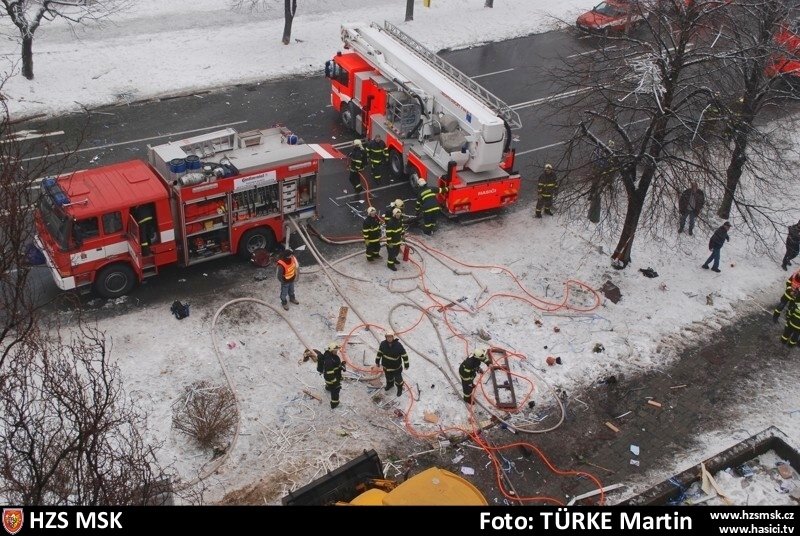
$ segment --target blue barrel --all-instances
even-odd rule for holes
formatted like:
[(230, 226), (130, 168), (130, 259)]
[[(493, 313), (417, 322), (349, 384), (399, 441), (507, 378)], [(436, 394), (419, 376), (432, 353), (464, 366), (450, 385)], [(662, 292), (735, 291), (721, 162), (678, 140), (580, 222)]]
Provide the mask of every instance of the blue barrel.
[(175, 158), (169, 162), (170, 172), (177, 174), (181, 173), (181, 174), (186, 172), (186, 159)]
[(190, 155), (185, 158), (186, 168), (187, 171), (193, 171), (201, 169), (201, 164), (200, 157), (196, 155)]

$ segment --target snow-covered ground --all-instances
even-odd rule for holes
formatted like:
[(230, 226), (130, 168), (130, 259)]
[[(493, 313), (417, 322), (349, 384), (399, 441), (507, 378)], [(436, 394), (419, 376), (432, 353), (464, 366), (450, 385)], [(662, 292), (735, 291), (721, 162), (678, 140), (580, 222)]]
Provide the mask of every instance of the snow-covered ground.
[[(578, 13), (595, 4), (594, 0), (499, 0), (493, 9), (484, 8), (484, 0), (435, 0), (429, 9), (416, 2), (414, 22), (404, 23), (405, 3), (394, 0), (301, 0), (289, 47), (280, 43), (283, 30), (283, 2), (267, 2), (271, 9), (254, 13), (232, 13), (226, 0), (137, 0), (131, 9), (115, 14), (100, 25), (72, 28), (62, 21), (46, 22), (36, 31), (34, 43), (34, 81), (16, 75), (3, 87), (13, 116), (20, 117), (43, 113), (54, 114), (89, 107), (252, 81), (321, 72), (325, 61), (340, 47), (339, 27), (342, 22), (388, 20), (399, 25), (433, 50), (512, 38), (557, 27), (558, 19), (573, 20)], [(19, 34), (7, 19), (3, 17), (0, 43), (1, 73), (19, 68)]]
[[(411, 257), (424, 271), (424, 280), (414, 264), (405, 262), (397, 275), (359, 255), (336, 265), (350, 277), (332, 276), (368, 323), (398, 329), (412, 359), (406, 380), (414, 395), (386, 396), (372, 370), (377, 340), (359, 327), (354, 310), (348, 313), (343, 335), (354, 332), (346, 351), (350, 379), (345, 381), (341, 407), (332, 413), (313, 363), (302, 361), (303, 344), (279, 313), (251, 302), (226, 307), (216, 328), (220, 358), (228, 370), (241, 403), (241, 434), (222, 467), (206, 483), (206, 500), (241, 500), (274, 502), (284, 493), (371, 446), (386, 454), (406, 438), (456, 434), (487, 417), (482, 409), (472, 418), (460, 398), (456, 368), (469, 349), (493, 345), (517, 354), (510, 359), (518, 394), (544, 405), (557, 388), (569, 392), (614, 373), (643, 371), (667, 365), (678, 345), (702, 339), (736, 315), (736, 306), (754, 299), (766, 305), (779, 296), (785, 275), (734, 219), (730, 242), (722, 249), (722, 274), (699, 269), (707, 254), (708, 228), (698, 229), (693, 238), (665, 228), (657, 240), (637, 240), (634, 251), (636, 267), (653, 266), (661, 276), (652, 280), (633, 269), (618, 272), (608, 268), (612, 241), (598, 239), (592, 227), (558, 218), (533, 221), (529, 210), (472, 225), (468, 241), (456, 233), (440, 233), (428, 242), (440, 253), (420, 249)], [(74, 34), (64, 23), (45, 23), (34, 41), (36, 80), (13, 77), (4, 88), (13, 114), (59, 113), (78, 108), (248, 81), (317, 71), (339, 44), (338, 26), (342, 21), (386, 19), (402, 23), (404, 2), (376, 0), (367, 6), (354, 0), (303, 0), (295, 23), (291, 47), (279, 44), (283, 23), (281, 10), (253, 15), (231, 13), (220, 0), (140, 0), (137, 10), (120, 14), (101, 27), (78, 28)], [(172, 405), (185, 386), (198, 380), (225, 381), (211, 341), (211, 322), (216, 309), (235, 297), (252, 296), (276, 303), (279, 283), (271, 277), (262, 282), (250, 282), (203, 305), (195, 304), (190, 317), (180, 322), (169, 315), (169, 303), (136, 310), (99, 323), (113, 341), (113, 351), (125, 374), (127, 388), (151, 415), (151, 436), (166, 442), (160, 457), (188, 481), (209, 468), (210, 452), (200, 452), (171, 427)], [(416, 20), (403, 28), (432, 48), (457, 47), (547, 30), (594, 4), (596, 0), (497, 0), (494, 10), (483, 9), (483, 0), (433, 0), (430, 10), (417, 3)], [(320, 271), (305, 274), (297, 285), (301, 305), (292, 307), (285, 318), (302, 328), (301, 336), (319, 349), (337, 337), (336, 325), (343, 299)], [(757, 425), (775, 423), (797, 444), (800, 432), (797, 420), (781, 418), (785, 406), (800, 407), (796, 388), (788, 388), (780, 405), (757, 401)], [(580, 287), (572, 279), (598, 289), (609, 279), (623, 290), (623, 300), (616, 305)], [(709, 437), (702, 459), (729, 446), (730, 432), (723, 430)], [(13, 30), (6, 26), (0, 53), (12, 60), (16, 52)], [(547, 356), (561, 357), (562, 365), (547, 366)], [(598, 342), (606, 348), (601, 354), (591, 351)], [(482, 329), (492, 339), (485, 341), (477, 335)], [(415, 307), (430, 308), (426, 317)], [(440, 307), (448, 304), (446, 322)]]

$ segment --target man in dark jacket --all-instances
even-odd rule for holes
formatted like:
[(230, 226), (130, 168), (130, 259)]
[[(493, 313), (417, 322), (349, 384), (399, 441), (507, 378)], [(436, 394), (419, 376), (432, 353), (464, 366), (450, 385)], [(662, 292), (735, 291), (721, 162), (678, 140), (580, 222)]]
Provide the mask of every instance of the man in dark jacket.
[(317, 371), (322, 374), (325, 382), (325, 389), (331, 393), (330, 407), (333, 409), (339, 405), (339, 396), (341, 385), (342, 373), (346, 371), (345, 363), (339, 358), (338, 353), (340, 346), (336, 342), (329, 344), (324, 354), (315, 350), (318, 357), (317, 364)]
[(281, 285), (280, 296), (281, 301), (284, 311), (289, 309), (287, 299), (294, 304), (300, 304), (295, 295), (295, 283), (299, 274), (299, 264), (291, 249), (287, 249), (282, 252), (281, 257), (277, 262), (277, 277)]
[(383, 390), (389, 391), (393, 386), (397, 386), (397, 396), (401, 396), (404, 384), (402, 374), (403, 368), (408, 369), (409, 367), (408, 356), (403, 346), (392, 331), (388, 331), (385, 335), (385, 340), (380, 343), (375, 363), (379, 366), (382, 366), (386, 379), (386, 385)]
[(782, 267), (786, 272), (791, 262), (800, 252), (800, 220), (797, 224), (788, 226), (788, 232), (786, 240), (786, 253), (783, 259)]
[(543, 173), (539, 176), (538, 183), (538, 198), (535, 213), (536, 218), (542, 218), (542, 209), (546, 215), (553, 215), (552, 210), (553, 199), (557, 190), (557, 185), (556, 176), (552, 164), (545, 164)]
[(366, 157), (361, 140), (355, 140), (353, 147), (349, 155), (349, 180), (356, 193), (361, 193), (363, 189), (360, 172), (365, 168)]
[(368, 261), (372, 261), (381, 257), (380, 253), (381, 227), (381, 223), (378, 217), (376, 207), (369, 207), (367, 210), (367, 215), (362, 225), (362, 232), (365, 243), (366, 255)]
[(703, 270), (709, 268), (708, 264), (713, 260), (713, 264), (712, 271), (719, 272), (720, 251), (726, 240), (729, 241), (728, 231), (731, 227), (730, 223), (727, 221), (715, 231), (709, 241), (709, 249), (712, 253), (702, 266)]
[(692, 236), (696, 217), (701, 213), (705, 200), (703, 191), (699, 189), (695, 181), (690, 181), (690, 187), (683, 191), (679, 198), (679, 207), (680, 221), (678, 233), (683, 233), (687, 217), (689, 221), (688, 234)]
[(473, 383), (479, 371), (481, 371), (480, 364), (490, 365), (490, 359), (484, 349), (477, 349), (468, 357), (463, 361), (459, 367), (459, 374), (462, 382), (463, 398), (466, 403), (471, 402), (471, 397), (474, 387)]
[(432, 235), (436, 229), (438, 216), (441, 210), (439, 203), (436, 196), (447, 194), (448, 188), (444, 187), (433, 189), (427, 185), (426, 179), (420, 178), (418, 181), (419, 190), (416, 205), (417, 216), (421, 218), (423, 231), (427, 235)]
[(397, 271), (397, 257), (404, 239), (404, 232), (403, 225), (401, 220), (402, 216), (402, 212), (398, 207), (393, 210), (393, 216), (387, 220), (385, 226), (387, 254), (387, 267), (393, 271)]

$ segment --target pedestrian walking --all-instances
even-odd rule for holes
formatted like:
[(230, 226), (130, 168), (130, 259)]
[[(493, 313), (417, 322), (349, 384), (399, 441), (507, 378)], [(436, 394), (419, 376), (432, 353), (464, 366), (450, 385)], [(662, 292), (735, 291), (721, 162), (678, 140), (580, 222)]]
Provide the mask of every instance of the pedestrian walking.
[(788, 232), (786, 240), (786, 252), (782, 262), (782, 266), (783, 270), (788, 271), (788, 266), (792, 264), (791, 262), (800, 252), (800, 220), (797, 224), (788, 226)]
[(369, 142), (366, 148), (371, 170), (372, 177), (376, 184), (380, 182), (384, 173), (388, 159), (388, 149), (384, 141), (377, 136)]
[(551, 164), (545, 164), (543, 173), (539, 176), (538, 183), (538, 198), (535, 213), (536, 218), (542, 218), (542, 209), (546, 215), (553, 215), (552, 210), (552, 205), (557, 189), (557, 182), (556, 175)]
[(404, 239), (404, 230), (402, 222), (402, 211), (398, 208), (394, 208), (392, 217), (387, 220), (385, 226), (387, 254), (387, 267), (393, 271), (397, 271), (397, 257)]
[(378, 217), (377, 208), (370, 206), (367, 210), (367, 215), (362, 225), (362, 232), (365, 243), (366, 256), (368, 261), (372, 261), (381, 257), (380, 253), (381, 227), (381, 223)]
[(476, 349), (459, 365), (459, 374), (462, 382), (463, 400), (468, 403), (471, 402), (472, 393), (474, 388), (474, 381), (478, 373), (482, 371), (480, 364), (490, 365), (490, 360), (485, 349)]
[(392, 330), (385, 333), (385, 340), (380, 343), (375, 363), (383, 368), (386, 381), (385, 391), (389, 391), (394, 386), (398, 387), (396, 393), (398, 397), (402, 395), (403, 387), (404, 383), (402, 375), (403, 369), (409, 369), (408, 355), (405, 349)]
[(323, 354), (316, 350), (318, 356), (317, 365), (317, 371), (324, 376), (325, 390), (330, 392), (330, 405), (331, 409), (336, 408), (340, 402), (339, 397), (341, 386), (342, 373), (346, 371), (345, 363), (341, 360), (338, 354), (340, 347), (339, 343), (331, 342)]
[(783, 309), (788, 306), (787, 311), (791, 312), (797, 306), (797, 298), (800, 297), (800, 269), (790, 276), (785, 283), (785, 291), (781, 297), (773, 312), (773, 320), (776, 324)]
[(727, 221), (715, 231), (711, 237), (709, 243), (709, 249), (711, 253), (709, 257), (702, 266), (703, 270), (709, 268), (708, 264), (713, 261), (712, 271), (719, 273), (720, 252), (722, 247), (726, 241), (729, 241), (728, 231), (731, 227), (730, 223)]
[(299, 264), (291, 249), (287, 249), (282, 252), (281, 257), (277, 262), (277, 277), (281, 285), (280, 296), (282, 306), (284, 310), (289, 310), (289, 306), (287, 300), (294, 304), (300, 304), (296, 298), (295, 293), (295, 284), (299, 275)]
[(417, 180), (419, 188), (416, 205), (417, 218), (421, 218), (423, 231), (427, 235), (432, 235), (436, 230), (438, 216), (441, 210), (439, 203), (437, 199), (437, 195), (445, 195), (449, 189), (446, 186), (434, 189), (428, 186), (426, 179), (421, 178)]
[(363, 191), (363, 187), (360, 174), (365, 167), (366, 157), (361, 140), (355, 140), (353, 143), (353, 148), (349, 155), (349, 180), (355, 192), (359, 193)]
[(697, 182), (692, 180), (689, 187), (681, 193), (678, 204), (680, 219), (678, 234), (683, 233), (687, 218), (688, 218), (688, 234), (692, 236), (696, 218), (701, 214), (705, 201), (704, 192), (698, 188)]

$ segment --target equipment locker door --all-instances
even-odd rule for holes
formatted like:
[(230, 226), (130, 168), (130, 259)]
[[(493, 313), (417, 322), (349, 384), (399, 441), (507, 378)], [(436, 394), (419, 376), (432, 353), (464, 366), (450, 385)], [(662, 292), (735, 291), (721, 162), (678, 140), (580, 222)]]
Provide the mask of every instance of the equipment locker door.
[(132, 260), (133, 267), (136, 273), (138, 280), (141, 281), (143, 276), (142, 261), (142, 250), (140, 240), (140, 231), (139, 226), (132, 214), (129, 214), (128, 228), (127, 233), (127, 240), (128, 250)]

